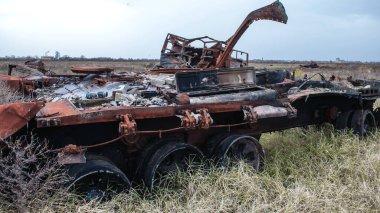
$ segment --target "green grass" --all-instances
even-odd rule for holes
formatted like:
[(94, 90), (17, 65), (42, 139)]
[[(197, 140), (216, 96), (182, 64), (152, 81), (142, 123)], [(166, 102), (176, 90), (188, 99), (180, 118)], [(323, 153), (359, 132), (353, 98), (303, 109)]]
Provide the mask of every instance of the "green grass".
[(312, 128), (307, 130), (303, 129), (295, 129), (282, 132), (264, 135), (261, 141), (267, 153), (265, 172), (257, 173), (242, 162), (228, 169), (212, 168), (204, 168), (191, 173), (176, 173), (166, 180), (166, 185), (156, 190), (152, 193), (139, 193), (132, 191), (127, 194), (121, 194), (110, 201), (105, 203), (94, 202), (82, 203), (74, 198), (64, 203), (51, 200), (48, 205), (35, 210), (41, 212), (61, 211), (70, 212), (229, 212), (380, 212), (380, 133), (371, 136), (364, 140), (360, 140), (350, 133), (336, 134), (332, 127), (328, 126), (321, 129)]

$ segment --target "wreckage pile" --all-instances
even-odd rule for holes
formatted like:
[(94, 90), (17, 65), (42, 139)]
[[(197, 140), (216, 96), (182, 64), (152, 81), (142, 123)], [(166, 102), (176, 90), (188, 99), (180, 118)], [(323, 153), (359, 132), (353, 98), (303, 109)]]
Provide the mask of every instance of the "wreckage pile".
[(338, 77), (333, 76), (328, 80), (319, 73), (320, 81), (306, 75), (280, 71), (257, 70), (248, 66), (248, 54), (234, 49), (236, 43), (252, 23), (259, 20), (270, 20), (287, 24), (288, 19), (284, 6), (278, 1), (269, 5), (251, 12), (244, 20), (234, 35), (225, 41), (204, 37), (188, 39), (170, 34), (166, 37), (161, 53), (160, 64), (156, 68), (144, 73), (114, 73), (112, 68), (102, 67), (73, 67), (71, 75), (59, 75), (49, 71), (39, 62), (25, 62), (26, 69), (29, 73), (20, 77), (11, 74), (13, 69), (18, 70), (16, 65), (9, 65), (8, 75), (0, 75), (0, 79), (5, 80), (10, 87), (41, 101), (0, 105), (0, 118), (7, 122), (0, 122), (0, 139), (25, 135), (32, 137), (45, 138), (58, 155), (60, 164), (68, 165), (69, 173), (73, 178), (72, 188), (91, 199), (115, 195), (114, 188), (120, 191), (131, 188), (131, 179), (142, 183), (150, 189), (159, 185), (160, 179), (165, 175), (178, 170), (184, 171), (188, 170), (188, 160), (201, 161), (206, 156), (218, 165), (229, 165), (231, 160), (244, 161), (254, 169), (261, 171), (264, 167), (265, 152), (259, 142), (260, 136), (264, 133), (317, 124), (330, 123), (340, 130), (350, 129), (362, 138), (380, 126), (380, 107), (374, 110), (375, 102), (380, 96), (380, 81), (356, 80), (349, 78), (343, 81)]
[(174, 105), (171, 103), (162, 95), (162, 90), (166, 90), (175, 89), (174, 82), (174, 75), (167, 74), (153, 75), (130, 73), (124, 73), (111, 76), (107, 73), (93, 74), (94, 73), (82, 76), (56, 77), (55, 81), (50, 85), (45, 86), (35, 89), (33, 95), (38, 100), (45, 100), (48, 102), (57, 102), (65, 99), (69, 100), (80, 108), (89, 107), (127, 106), (131, 106), (150, 107)]

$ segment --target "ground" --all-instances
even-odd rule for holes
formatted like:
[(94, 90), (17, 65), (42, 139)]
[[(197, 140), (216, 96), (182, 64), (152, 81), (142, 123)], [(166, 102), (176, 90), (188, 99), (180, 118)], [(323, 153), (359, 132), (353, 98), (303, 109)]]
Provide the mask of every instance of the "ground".
[[(378, 212), (380, 208), (380, 136), (379, 132), (364, 140), (360, 140), (350, 132), (338, 133), (329, 125), (321, 127), (299, 128), (276, 133), (263, 135), (261, 141), (265, 149), (267, 157), (264, 172), (258, 173), (241, 163), (231, 168), (204, 168), (191, 173), (177, 173), (167, 179), (167, 185), (152, 192), (147, 192), (142, 189), (137, 188), (128, 193), (124, 193), (105, 203), (95, 202), (83, 202), (69, 195), (66, 200), (52, 198), (38, 208), (32, 210), (38, 212), (213, 212)], [(320, 63), (320, 68), (315, 69), (301, 68), (299, 63), (267, 62), (256, 62), (250, 64), (259, 69), (286, 69), (292, 71), (300, 69), (308, 74), (321, 72), (328, 77), (333, 74), (345, 78), (349, 76), (368, 79), (380, 76), (380, 64), (340, 63)], [(46, 67), (52, 71), (60, 74), (69, 73), (69, 68), (73, 66), (104, 66), (113, 67), (117, 71), (142, 71), (154, 66), (155, 62), (103, 62), (81, 61), (46, 61)], [(6, 73), (8, 61), (0, 61), (0, 73)], [(7, 212), (7, 209), (0, 209), (0, 212)], [(11, 63), (24, 63), (20, 61)]]
[(360, 140), (351, 133), (336, 134), (332, 126), (326, 126), (319, 130), (314, 127), (307, 129), (294, 129), (276, 133), (264, 135), (261, 141), (267, 153), (265, 170), (258, 174), (242, 162), (229, 169), (213, 168), (204, 168), (191, 173), (177, 173), (167, 179), (166, 185), (152, 192), (142, 191), (138, 188), (128, 193), (123, 193), (108, 202), (102, 203), (98, 202), (82, 203), (74, 202), (68, 198), (68, 202), (57, 202), (53, 199), (37, 210), (43, 212), (61, 211), (70, 212), (229, 212), (378, 212), (380, 208), (380, 134), (378, 133), (364, 140)]
[[(281, 70), (285, 69), (292, 72), (297, 70), (301, 70), (310, 76), (314, 73), (321, 73), (329, 77), (333, 74), (340, 77), (345, 78), (352, 76), (356, 78), (368, 79), (375, 78), (380, 75), (380, 63), (328, 63), (324, 62), (318, 63), (320, 67), (315, 69), (299, 67), (302, 64), (307, 64), (307, 62), (302, 63), (298, 62), (281, 62), (259, 61), (255, 61), (248, 64), (258, 69)], [(58, 74), (71, 74), (70, 67), (81, 66), (102, 66), (114, 68), (116, 72), (128, 71), (139, 72), (147, 70), (159, 63), (156, 59), (152, 61), (44, 61), (47, 70), (50, 70)], [(0, 74), (6, 74), (8, 64), (23, 64), (25, 61), (0, 61)]]

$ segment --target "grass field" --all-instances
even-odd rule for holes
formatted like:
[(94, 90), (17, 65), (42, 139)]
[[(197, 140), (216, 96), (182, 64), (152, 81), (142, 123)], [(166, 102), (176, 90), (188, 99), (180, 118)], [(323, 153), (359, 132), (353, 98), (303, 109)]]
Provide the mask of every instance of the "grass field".
[[(380, 133), (378, 132), (364, 140), (360, 140), (350, 132), (337, 134), (329, 124), (321, 128), (311, 127), (307, 129), (300, 128), (263, 135), (261, 140), (266, 152), (266, 163), (265, 170), (260, 173), (255, 172), (242, 162), (233, 167), (226, 169), (204, 167), (192, 173), (176, 173), (167, 179), (165, 186), (157, 189), (153, 192), (147, 192), (142, 189), (137, 188), (128, 193), (120, 194), (109, 202), (101, 203), (96, 201), (90, 202), (84, 202), (71, 195), (58, 199), (53, 196), (32, 209), (33, 212), (380, 212)], [(344, 77), (351, 76), (368, 79), (380, 76), (380, 65), (374, 64), (321, 64), (321, 68), (315, 69), (302, 69), (307, 73), (321, 72), (329, 75), (334, 74)], [(70, 66), (105, 66), (114, 67), (116, 71), (138, 71), (145, 70), (153, 66), (152, 62), (75, 62), (65, 61), (61, 62), (49, 61), (45, 65), (56, 73), (68, 73)], [(299, 64), (275, 63), (254, 63), (255, 68), (286, 69), (293, 71), (299, 68)], [(5, 74), (7, 62), (0, 62), (0, 71)], [(3, 208), (0, 212), (9, 212), (9, 209)], [(376, 104), (380, 108), (380, 101)]]
[(276, 133), (263, 135), (262, 142), (267, 154), (265, 172), (257, 173), (242, 162), (230, 169), (210, 168), (204, 168), (196, 171), (192, 174), (179, 172), (168, 178), (165, 186), (151, 193), (147, 192), (141, 194), (135, 191), (125, 194), (121, 194), (110, 201), (105, 203), (96, 202), (84, 203), (67, 198), (68, 202), (56, 201), (52, 199), (35, 211), (42, 212), (183, 212), (378, 212), (380, 208), (380, 134), (378, 133), (364, 140), (360, 140), (349, 132), (338, 136), (330, 125), (319, 129), (294, 129)]

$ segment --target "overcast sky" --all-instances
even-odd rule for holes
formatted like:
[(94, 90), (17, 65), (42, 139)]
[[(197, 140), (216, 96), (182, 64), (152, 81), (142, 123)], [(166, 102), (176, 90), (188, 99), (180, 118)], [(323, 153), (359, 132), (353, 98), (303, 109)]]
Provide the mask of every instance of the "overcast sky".
[[(169, 32), (189, 38), (207, 35), (220, 40), (226, 40), (232, 35), (249, 12), (273, 2), (273, 0), (137, 0), (0, 0), (0, 56), (17, 55), (15, 56), (44, 55), (48, 50), (52, 56), (57, 49), (62, 55), (94, 57), (158, 58), (165, 36)], [(278, 59), (291, 60), (295, 59), (304, 60), (334, 60), (338, 57), (347, 60), (380, 61), (380, 0), (282, 0), (289, 17), (288, 25), (267, 21), (254, 22), (238, 43), (236, 48), (248, 52), (251, 58)]]

